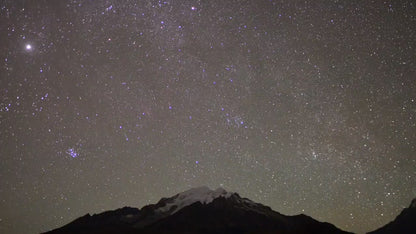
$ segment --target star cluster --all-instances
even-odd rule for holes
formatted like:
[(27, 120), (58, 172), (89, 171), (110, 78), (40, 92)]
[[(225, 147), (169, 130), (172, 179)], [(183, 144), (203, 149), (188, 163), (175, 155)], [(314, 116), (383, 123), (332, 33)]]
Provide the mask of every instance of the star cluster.
[(167, 1), (21, 1), (7, 0), (0, 3), (0, 232), (11, 233), (43, 232), (63, 225), (80, 216), (126, 206), (140, 207), (195, 186), (223, 187), (289, 215), (303, 213), (322, 221), (330, 222), (345, 230), (359, 232), (374, 230), (393, 219), (416, 195), (416, 5), (411, 1), (290, 1), (258, 0), (205, 1), (199, 0)]

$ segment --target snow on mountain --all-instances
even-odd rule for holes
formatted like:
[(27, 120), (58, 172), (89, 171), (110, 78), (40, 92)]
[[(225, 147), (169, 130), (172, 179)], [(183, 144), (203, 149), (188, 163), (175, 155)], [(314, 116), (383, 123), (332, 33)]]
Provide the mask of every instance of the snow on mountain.
[(209, 204), (215, 199), (219, 197), (229, 198), (234, 194), (229, 192), (228, 192), (222, 188), (219, 188), (215, 190), (212, 190), (205, 186), (201, 187), (193, 188), (178, 194), (174, 197), (173, 197), (172, 201), (167, 202), (165, 206), (160, 207), (155, 211), (163, 213), (170, 211), (172, 215), (181, 209), (194, 203), (199, 202), (202, 204)]
[(48, 234), (86, 233), (90, 234), (103, 233), (114, 234), (118, 233), (135, 234), (171, 233), (176, 234), (183, 233), (196, 234), (207, 233), (205, 234), (224, 233), (230, 234), (239, 233), (274, 233), (299, 234), (322, 233), (346, 233), (331, 224), (317, 221), (306, 215), (289, 216), (283, 215), (262, 204), (254, 202), (247, 198), (240, 197), (238, 193), (228, 192), (221, 188), (212, 190), (207, 187), (197, 187), (167, 198), (163, 198), (155, 204), (147, 205), (140, 209), (128, 207), (92, 215), (87, 214), (60, 228), (48, 232)]

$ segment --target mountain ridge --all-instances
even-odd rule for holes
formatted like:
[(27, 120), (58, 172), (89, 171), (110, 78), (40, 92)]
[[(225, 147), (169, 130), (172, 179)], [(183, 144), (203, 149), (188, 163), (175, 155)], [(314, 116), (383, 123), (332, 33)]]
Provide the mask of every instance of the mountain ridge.
[(157, 203), (144, 206), (140, 209), (132, 207), (125, 207), (92, 215), (87, 214), (61, 227), (45, 233), (46, 234), (59, 234), (74, 233), (93, 234), (97, 233), (106, 234), (124, 233), (129, 234), (174, 233), (202, 234), (219, 233), (233, 234), (238, 233), (261, 233), (290, 234), (295, 233), (299, 234), (326, 233), (348, 233), (327, 222), (321, 222), (303, 214), (292, 216), (285, 215), (273, 210), (269, 207), (246, 198), (242, 198), (238, 193), (228, 192), (222, 188), (212, 190), (207, 187), (196, 187), (169, 197), (160, 199)]

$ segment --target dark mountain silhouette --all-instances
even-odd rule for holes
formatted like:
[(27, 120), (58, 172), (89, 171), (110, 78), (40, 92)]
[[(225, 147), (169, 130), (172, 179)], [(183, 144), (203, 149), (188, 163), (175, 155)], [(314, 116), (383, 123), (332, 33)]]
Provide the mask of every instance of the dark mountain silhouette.
[(412, 200), (411, 205), (407, 208), (404, 209), (395, 219), (395, 220), (376, 230), (368, 233), (369, 234), (412, 234), (416, 233), (416, 198)]
[(127, 207), (94, 215), (86, 215), (60, 228), (46, 233), (51, 234), (77, 233), (86, 234), (113, 234), (117, 233), (134, 234), (166, 233), (197, 234), (225, 233), (224, 234), (244, 233), (303, 234), (348, 233), (337, 228), (332, 224), (320, 222), (306, 215), (287, 216), (279, 213), (266, 206), (241, 197), (236, 193), (230, 193), (223, 189), (211, 190), (205, 186), (188, 190), (169, 198), (162, 198), (158, 203), (146, 206), (141, 209)]

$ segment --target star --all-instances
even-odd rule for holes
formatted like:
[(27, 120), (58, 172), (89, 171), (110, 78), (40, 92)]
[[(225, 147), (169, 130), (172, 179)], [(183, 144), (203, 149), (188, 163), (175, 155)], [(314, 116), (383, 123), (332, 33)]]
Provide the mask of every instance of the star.
[(31, 44), (27, 44), (26, 43), (25, 48), (27, 51), (31, 51), (33, 48)]

